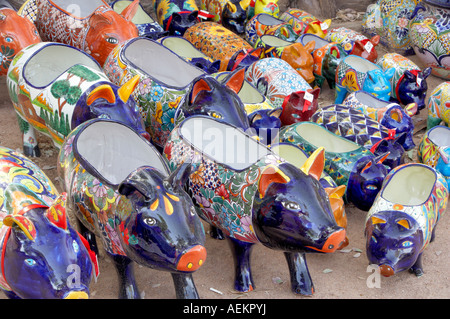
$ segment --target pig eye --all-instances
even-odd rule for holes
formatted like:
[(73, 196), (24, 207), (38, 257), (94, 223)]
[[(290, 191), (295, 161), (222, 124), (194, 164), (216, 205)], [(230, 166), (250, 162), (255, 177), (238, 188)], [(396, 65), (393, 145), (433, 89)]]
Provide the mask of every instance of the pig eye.
[(6, 38), (5, 36), (5, 41), (8, 42), (8, 43), (13, 42), (13, 38), (8, 36)]
[(29, 258), (30, 259), (25, 259), (24, 261), (26, 265), (30, 266), (34, 266), (36, 263), (37, 262), (33, 259)]
[(151, 217), (145, 217), (143, 220), (144, 223), (149, 226), (153, 226), (157, 224), (155, 223), (157, 223), (155, 218)]
[(375, 236), (372, 236), (371, 238), (374, 243), (377, 243), (377, 240)]
[(367, 184), (366, 189), (371, 190), (377, 190), (378, 187), (374, 185), (368, 185)]
[(402, 247), (407, 248), (411, 247), (412, 245), (413, 247), (413, 243), (410, 241), (405, 241), (402, 243)]
[(106, 40), (107, 42), (112, 44), (116, 44), (118, 43), (118, 39), (113, 37), (107, 37)]
[(211, 111), (212, 112), (208, 112), (208, 115), (214, 118), (221, 119), (223, 118), (222, 114), (221, 114), (217, 112)]
[(79, 252), (79, 247), (78, 243), (74, 240), (73, 239), (72, 245), (74, 252), (77, 253)]
[(283, 207), (289, 210), (294, 211), (299, 211), (300, 209), (300, 205), (298, 203), (290, 201), (282, 201), (281, 203)]

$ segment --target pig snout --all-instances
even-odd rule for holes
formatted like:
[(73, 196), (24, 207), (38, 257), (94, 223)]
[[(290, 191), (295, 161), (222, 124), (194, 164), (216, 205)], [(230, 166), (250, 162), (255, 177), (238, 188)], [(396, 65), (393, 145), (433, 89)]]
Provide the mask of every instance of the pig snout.
[(346, 233), (345, 229), (340, 229), (335, 231), (329, 235), (324, 244), (319, 248), (310, 246), (306, 246), (312, 249), (318, 251), (326, 253), (331, 253), (337, 250), (344, 242), (346, 238)]
[(380, 274), (386, 277), (390, 277), (390, 276), (394, 275), (394, 271), (392, 267), (388, 265), (384, 264), (383, 264), (379, 266)]
[(64, 299), (89, 299), (89, 295), (86, 292), (82, 291), (69, 291), (64, 297)]
[(299, 69), (298, 71), (300, 75), (304, 78), (307, 83), (312, 83), (315, 79), (315, 78), (311, 70), (303, 69)]
[(207, 253), (205, 248), (201, 245), (196, 245), (188, 250), (188, 251), (181, 255), (177, 264), (177, 270), (181, 271), (192, 272), (197, 270), (202, 265), (206, 258)]

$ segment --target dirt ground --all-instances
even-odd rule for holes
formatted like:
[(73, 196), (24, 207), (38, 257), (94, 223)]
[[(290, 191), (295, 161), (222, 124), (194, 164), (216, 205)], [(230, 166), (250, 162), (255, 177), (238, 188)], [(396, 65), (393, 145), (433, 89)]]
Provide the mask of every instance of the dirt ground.
[[(346, 250), (342, 252), (338, 251), (332, 254), (307, 254), (307, 261), (316, 291), (311, 299), (405, 299), (410, 298), (437, 299), (450, 297), (450, 276), (447, 268), (450, 263), (450, 254), (445, 243), (450, 242), (450, 214), (444, 215), (437, 228), (435, 241), (429, 245), (423, 255), (424, 275), (419, 278), (407, 272), (400, 273), (390, 278), (381, 278), (379, 289), (366, 284), (373, 271), (367, 269), (368, 263), (365, 251), (364, 222), (366, 213), (349, 204), (345, 207), (348, 218), (348, 235), (350, 243)], [(270, 250), (261, 245), (255, 245), (251, 260), (254, 280), (256, 286), (254, 291), (242, 294), (233, 290), (234, 268), (231, 251), (226, 241), (215, 240), (207, 236), (206, 245), (208, 254), (206, 262), (193, 276), (201, 299), (237, 299), (243, 300), (258, 299), (305, 299), (291, 292), (288, 268), (283, 253), (279, 251)], [(135, 265), (135, 271), (142, 298), (150, 299), (175, 299), (175, 290), (169, 273), (154, 270)], [(7, 90), (5, 77), (1, 77), (0, 82), (0, 145), (21, 151), (22, 147), (21, 137), (15, 114)], [(99, 260), (100, 274), (97, 282), (92, 282), (90, 289), (92, 299), (116, 299), (118, 291), (117, 277), (113, 265), (102, 250)], [(38, 135), (42, 153), (42, 157), (33, 159), (58, 186), (56, 167), (57, 150), (46, 136)], [(325, 85), (319, 98), (321, 107), (333, 104), (334, 93)], [(417, 145), (424, 132), (423, 121), (427, 112), (423, 111), (415, 119), (417, 133), (414, 139)], [(361, 30), (361, 20), (351, 22), (333, 21), (333, 26), (344, 25), (355, 30)], [(428, 80), (429, 92), (444, 80), (431, 76)], [(380, 56), (388, 51), (380, 45), (378, 51)], [(409, 57), (420, 66), (416, 56)], [(205, 223), (205, 230), (210, 227)], [(414, 153), (413, 160), (417, 160)]]

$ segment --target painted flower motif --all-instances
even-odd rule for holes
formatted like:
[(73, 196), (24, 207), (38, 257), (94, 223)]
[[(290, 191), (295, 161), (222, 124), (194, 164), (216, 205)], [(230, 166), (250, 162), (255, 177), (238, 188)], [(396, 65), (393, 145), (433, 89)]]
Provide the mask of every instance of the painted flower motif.
[(1, 46), (0, 59), (0, 60), (2, 68), (7, 69), (8, 69), (9, 66), (14, 57), (14, 49), (11, 48), (3, 45)]
[(228, 199), (229, 199), (229, 194), (224, 184), (221, 184), (220, 187), (215, 190), (215, 194), (221, 197), (223, 200)]
[(402, 28), (407, 28), (409, 23), (409, 21), (405, 18), (400, 18), (398, 21), (398, 26), (400, 26)]
[(96, 178), (93, 182), (93, 186), (92, 191), (93, 191), (93, 195), (97, 197), (105, 197), (107, 194), (107, 188), (102, 182), (97, 179)]
[(64, 146), (64, 155), (66, 158), (72, 153), (72, 149), (73, 141), (75, 137), (75, 135), (74, 135), (69, 138)]
[(180, 96), (174, 101), (172, 101), (168, 103), (169, 107), (169, 108), (174, 109), (175, 107), (175, 110), (178, 106), (180, 102), (181, 98), (181, 96)]
[(151, 92), (152, 86), (152, 81), (150, 78), (146, 78), (140, 82), (138, 88), (138, 90), (139, 94), (144, 96)]
[(350, 90), (352, 91), (356, 91), (360, 90), (357, 80), (357, 76), (355, 71), (353, 70), (348, 70), (344, 77), (342, 81), (342, 86), (346, 87)]
[(156, 121), (160, 124), (162, 124), (162, 119), (161, 119), (163, 115), (163, 111), (162, 104), (159, 102), (157, 102), (156, 107), (156, 111), (154, 116)]
[(245, 216), (241, 218), (241, 225), (245, 232), (249, 232), (253, 233), (254, 231), (253, 232), (252, 220), (251, 216)]
[(203, 185), (205, 182), (203, 178), (203, 175), (205, 168), (203, 164), (201, 164), (197, 170), (190, 175), (191, 182), (195, 184), (199, 184)]
[(176, 111), (177, 110), (172, 108), (163, 112), (161, 119), (162, 125), (162, 129), (165, 131), (171, 131), (175, 125), (174, 123), (174, 119)]
[(153, 101), (156, 102), (160, 101), (163, 95), (163, 90), (161, 86), (159, 85), (157, 85), (150, 88), (149, 95), (148, 99)]

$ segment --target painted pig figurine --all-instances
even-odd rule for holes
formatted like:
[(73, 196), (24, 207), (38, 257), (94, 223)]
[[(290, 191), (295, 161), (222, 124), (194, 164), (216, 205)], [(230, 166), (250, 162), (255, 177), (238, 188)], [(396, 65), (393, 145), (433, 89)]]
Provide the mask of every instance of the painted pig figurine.
[(261, 49), (255, 49), (247, 42), (239, 36), (226, 28), (215, 22), (202, 22), (191, 27), (186, 31), (183, 37), (193, 44), (196, 48), (214, 60), (220, 60), (221, 62), (220, 71), (232, 71), (239, 67), (243, 67), (246, 68), (254, 62), (259, 60)]
[(190, 171), (190, 164), (182, 165), (170, 175), (166, 161), (154, 147), (128, 126), (111, 120), (95, 119), (79, 125), (67, 138), (59, 154), (58, 172), (68, 193), (68, 203), (80, 222), (80, 226), (87, 239), (97, 248), (95, 235), (100, 236), (104, 248), (113, 261), (118, 273), (120, 298), (141, 298), (134, 278), (132, 261), (150, 268), (171, 272), (173, 278), (178, 298), (199, 298), (191, 274), (205, 262), (206, 255), (204, 230), (190, 198), (182, 187)]
[(344, 51), (349, 55), (356, 55), (368, 60), (374, 63), (377, 61), (378, 55), (376, 48), (380, 40), (380, 36), (376, 35), (369, 39), (363, 35), (353, 30), (343, 27), (338, 27), (330, 30), (324, 38), (329, 41), (335, 42), (342, 45)]
[[(54, 185), (41, 169), (28, 159), (20, 154), (7, 148), (0, 147), (0, 169), (2, 173), (0, 179), (0, 218), (1, 222), (0, 233), (1, 243), (0, 248), (2, 252), (0, 259), (1, 264), (0, 287), (7, 297), (15, 299), (51, 299), (55, 298), (80, 299), (89, 297), (89, 286), (94, 270), (98, 271), (92, 261), (97, 265), (95, 256), (88, 246), (84, 247), (85, 240), (72, 228), (66, 215), (66, 193), (59, 194)], [(68, 286), (73, 283), (73, 279), (78, 280), (79, 285)]]
[(169, 1), (153, 0), (153, 4), (158, 23), (162, 26), (164, 30), (168, 31), (170, 35), (182, 36), (187, 29), (198, 22), (198, 8), (194, 0), (171, 0)]
[[(98, 0), (86, 2), (82, 6), (73, 4), (71, 0), (58, 1), (58, 4), (48, 0), (35, 0), (29, 2), (28, 6), (32, 6), (33, 2), (37, 8), (33, 11), (36, 17), (35, 24), (43, 41), (51, 41), (64, 43), (80, 49), (88, 53), (103, 66), (105, 60), (108, 55), (117, 44), (124, 41), (138, 36), (138, 30), (135, 24), (131, 20), (134, 14), (133, 10), (130, 12), (125, 9), (121, 16), (117, 13), (103, 0)], [(76, 11), (71, 14), (67, 11)]]
[(367, 256), (370, 264), (378, 265), (381, 275), (388, 277), (408, 269), (417, 276), (423, 275), (422, 256), (426, 247), (434, 238), (435, 227), (441, 216), (446, 211), (448, 191), (444, 178), (432, 168), (426, 165), (417, 163), (409, 163), (398, 167), (389, 173), (377, 198), (367, 215), (365, 232)]
[[(335, 251), (345, 239), (345, 230), (336, 225), (326, 193), (319, 181), (323, 168), (323, 148), (311, 156), (302, 170), (282, 159), (269, 149), (235, 127), (207, 117), (190, 117), (174, 129), (163, 151), (173, 170), (182, 164), (190, 162), (198, 169), (189, 176), (188, 188), (200, 209), (200, 216), (231, 239), (236, 263), (235, 289), (239, 291), (252, 291), (255, 286), (251, 275), (250, 262), (251, 248), (258, 242), (269, 248), (285, 251), (291, 274), (291, 284), (293, 292), (305, 295), (312, 295), (313, 285), (305, 261), (305, 252), (317, 252), (330, 253)], [(201, 134), (207, 131), (214, 135)], [(235, 137), (231, 143), (230, 136)]]
[(0, 64), (0, 76), (6, 75), (9, 67), (15, 55), (24, 48), (35, 43), (41, 42), (41, 39), (35, 26), (28, 18), (20, 16), (12, 8), (0, 8), (0, 43), (2, 60)]
[(450, 120), (450, 82), (448, 81), (440, 84), (431, 92), (428, 100), (427, 107), (428, 114), (427, 121), (427, 130), (429, 130), (442, 122), (447, 126), (449, 126)]
[(349, 92), (362, 90), (370, 93), (380, 99), (387, 101), (390, 99), (391, 87), (390, 80), (393, 76), (395, 72), (395, 68), (390, 68), (384, 71), (377, 65), (363, 58), (353, 55), (345, 57), (339, 64), (336, 71), (336, 93), (335, 104), (342, 104), (342, 103)]
[(411, 103), (417, 103), (417, 110), (419, 111), (425, 108), (425, 100), (428, 87), (426, 79), (431, 73), (431, 68), (427, 67), (423, 71), (414, 63), (409, 59), (397, 53), (387, 53), (380, 58), (376, 63), (384, 70), (391, 68), (395, 68), (395, 74), (390, 80), (392, 89), (391, 94), (391, 98), (399, 101), (403, 105), (407, 105)]
[(217, 23), (221, 23), (224, 27), (237, 34), (243, 34), (245, 30), (244, 30), (247, 20), (247, 9), (250, 4), (250, 0), (201, 0), (201, 9), (207, 11), (214, 16), (212, 20)]
[[(51, 137), (54, 143), (58, 147), (62, 144), (65, 137), (77, 126), (87, 120), (100, 117), (114, 119), (124, 122), (133, 127), (136, 131), (149, 138), (134, 99), (130, 96), (139, 79), (135, 77), (120, 87), (110, 82), (96, 61), (86, 53), (68, 45), (59, 43), (43, 42), (25, 48), (17, 55), (9, 69), (7, 77), (7, 85), (11, 99), (19, 120), (19, 126), (23, 134), (23, 148), (26, 156), (41, 156), (35, 134), (35, 129)], [(52, 61), (53, 65), (49, 73), (48, 61)]]
[(280, 19), (289, 23), (292, 25), (297, 34), (301, 34), (308, 33), (315, 34), (323, 39), (325, 37), (328, 31), (332, 21), (331, 19), (324, 20), (323, 22), (309, 13), (303, 10), (297, 9), (289, 9), (280, 16)]
[(275, 107), (281, 107), (283, 111), (280, 117), (282, 125), (289, 125), (296, 122), (303, 121), (307, 121), (318, 108), (318, 97), (320, 89), (312, 89), (305, 79), (286, 62), (277, 58), (264, 58), (252, 64), (246, 72), (246, 79), (271, 101)]

